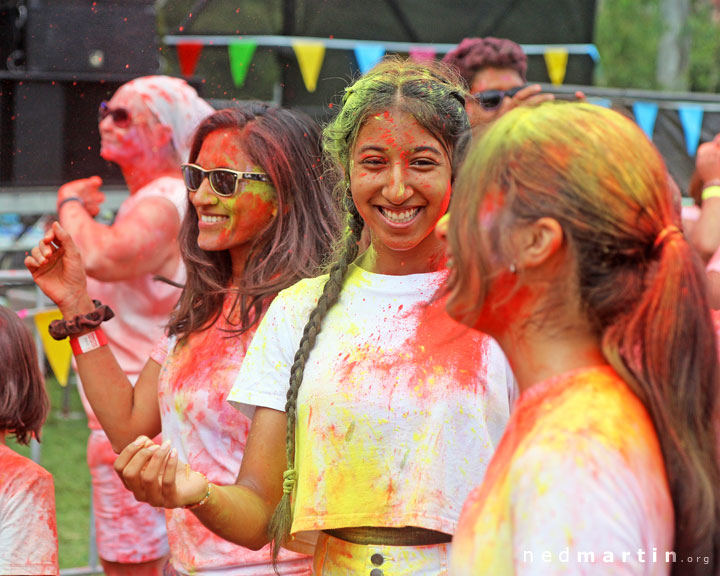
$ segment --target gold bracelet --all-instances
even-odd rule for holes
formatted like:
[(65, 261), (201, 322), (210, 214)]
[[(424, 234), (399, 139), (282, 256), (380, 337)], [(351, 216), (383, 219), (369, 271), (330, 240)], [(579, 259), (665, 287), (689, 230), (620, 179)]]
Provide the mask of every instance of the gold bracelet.
[(199, 501), (193, 504), (183, 506), (183, 509), (191, 510), (202, 506), (206, 504), (209, 499), (211, 495), (211, 484), (205, 475), (199, 472), (196, 473), (200, 474), (204, 478), (207, 484), (207, 489), (205, 494), (203, 498)]
[(720, 185), (711, 185), (703, 188), (701, 198), (704, 201), (713, 198), (720, 198)]

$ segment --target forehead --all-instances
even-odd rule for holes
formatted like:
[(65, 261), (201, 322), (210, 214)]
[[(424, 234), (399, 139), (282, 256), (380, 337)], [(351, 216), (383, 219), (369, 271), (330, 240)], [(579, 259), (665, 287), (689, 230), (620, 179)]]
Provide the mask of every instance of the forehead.
[(108, 105), (112, 108), (126, 108), (131, 112), (134, 118), (142, 117), (149, 119), (154, 117), (152, 113), (146, 104), (142, 95), (132, 88), (131, 84), (127, 84), (120, 87), (111, 98)]
[(204, 140), (197, 159), (197, 163), (205, 168), (220, 167), (236, 168), (245, 171), (252, 171), (260, 168), (252, 160), (245, 150), (241, 130), (237, 128), (226, 128), (213, 131)]
[(395, 110), (389, 110), (378, 113), (371, 114), (360, 129), (353, 151), (358, 152), (367, 146), (378, 147), (389, 150), (409, 150), (423, 146), (430, 146), (443, 152), (444, 146), (409, 113)]
[(523, 85), (522, 79), (518, 72), (514, 69), (505, 67), (501, 68), (492, 67), (488, 67), (477, 72), (473, 78), (471, 89), (473, 93), (479, 92), (485, 90), (506, 90)]

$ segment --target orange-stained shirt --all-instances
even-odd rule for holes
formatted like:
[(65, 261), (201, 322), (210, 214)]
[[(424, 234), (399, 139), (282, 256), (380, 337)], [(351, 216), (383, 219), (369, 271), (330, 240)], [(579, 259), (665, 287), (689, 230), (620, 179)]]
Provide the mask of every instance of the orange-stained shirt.
[[(233, 294), (225, 298), (222, 315), (211, 328), (193, 333), (179, 345), (174, 338), (163, 337), (152, 352), (152, 358), (161, 365), (158, 387), (163, 439), (168, 440), (177, 451), (179, 460), (190, 464), (193, 469), (205, 474), (211, 482), (221, 485), (234, 485), (240, 468), (252, 419), (231, 406), (225, 400), (233, 383), (255, 330), (251, 329), (239, 336), (229, 333), (234, 327), (225, 320), (232, 313)], [(173, 568), (183, 574), (223, 576), (274, 576), (270, 546), (254, 551), (229, 542), (213, 534), (188, 510), (176, 508), (166, 510), (168, 534)], [(310, 558), (282, 549), (277, 560), (280, 574), (310, 574)], [(237, 325), (238, 313), (231, 322)]]
[(4, 444), (0, 442), (0, 574), (53, 575), (58, 574), (58, 543), (53, 479), (50, 473), (27, 458), (18, 454)]
[(482, 485), (475, 489), (463, 508), (459, 527), (452, 544), (451, 574), (455, 576), (476, 575), (580, 575), (611, 574), (655, 576), (670, 574), (674, 531), (674, 516), (664, 463), (655, 429), (644, 406), (610, 367), (596, 367), (568, 373), (533, 386), (521, 396)]

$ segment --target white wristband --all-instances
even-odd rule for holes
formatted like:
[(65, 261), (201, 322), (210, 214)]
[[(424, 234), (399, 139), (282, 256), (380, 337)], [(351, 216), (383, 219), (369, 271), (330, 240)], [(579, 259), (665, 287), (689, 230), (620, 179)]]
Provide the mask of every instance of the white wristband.
[(70, 338), (70, 343), (73, 353), (75, 356), (89, 352), (98, 348), (108, 343), (107, 338), (102, 329), (98, 328), (94, 331), (79, 337)]

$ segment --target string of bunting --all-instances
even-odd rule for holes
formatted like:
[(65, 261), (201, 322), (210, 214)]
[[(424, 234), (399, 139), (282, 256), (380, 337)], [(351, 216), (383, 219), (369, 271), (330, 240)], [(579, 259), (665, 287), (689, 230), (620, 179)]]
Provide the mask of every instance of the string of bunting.
[[(257, 46), (291, 47), (295, 53), (306, 89), (310, 92), (315, 92), (327, 49), (353, 51), (360, 73), (366, 73), (389, 52), (407, 53), (411, 59), (418, 61), (431, 60), (454, 49), (457, 44), (423, 44), (404, 42), (381, 42), (328, 38), (280, 36), (244, 36), (168, 35), (163, 38), (166, 45), (176, 46), (181, 72), (185, 76), (193, 76), (204, 46), (227, 47), (231, 74), (235, 87), (243, 86)], [(543, 55), (550, 82), (555, 85), (563, 85), (570, 55), (587, 55), (597, 64), (601, 59), (595, 44), (548, 45), (521, 45), (527, 55)], [(695, 103), (675, 102), (669, 107), (677, 109), (684, 134), (688, 156), (694, 156), (700, 141), (704, 107)], [(637, 122), (652, 140), (659, 105), (654, 102), (638, 100), (631, 105)], [(588, 98), (592, 103), (610, 107), (611, 101), (605, 98)]]
[[(381, 60), (387, 52), (407, 53), (415, 61), (431, 60), (454, 49), (457, 44), (421, 44), (405, 42), (376, 42), (328, 38), (278, 36), (237, 36), (169, 35), (164, 37), (164, 44), (176, 46), (181, 72), (185, 76), (193, 76), (204, 46), (227, 47), (231, 73), (235, 85), (240, 88), (244, 83), (257, 46), (291, 47), (296, 55), (306, 89), (310, 92), (315, 92), (326, 49), (343, 50), (352, 50), (361, 73), (365, 73)], [(571, 44), (567, 45), (522, 45), (523, 50), (529, 55), (543, 55), (551, 81), (555, 84), (563, 84), (569, 54), (588, 55), (595, 63), (599, 62), (599, 54), (595, 44)]]
[[(700, 142), (704, 110), (703, 106), (695, 103), (684, 103), (680, 102), (675, 105), (685, 138), (686, 153), (690, 156), (694, 156), (696, 152)], [(632, 109), (637, 123), (643, 130), (649, 139), (653, 139), (655, 123), (660, 105), (654, 102), (637, 100), (632, 105)]]

